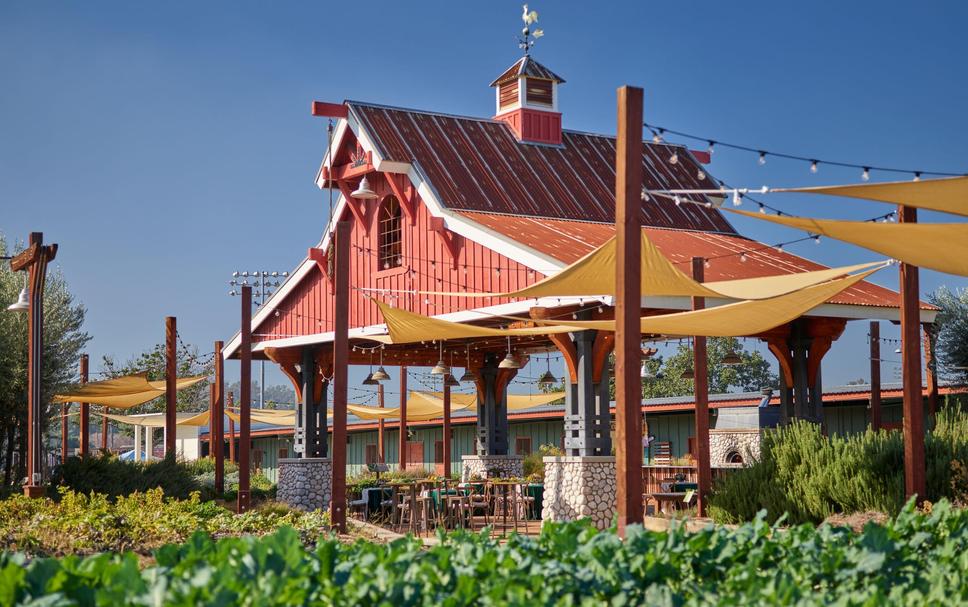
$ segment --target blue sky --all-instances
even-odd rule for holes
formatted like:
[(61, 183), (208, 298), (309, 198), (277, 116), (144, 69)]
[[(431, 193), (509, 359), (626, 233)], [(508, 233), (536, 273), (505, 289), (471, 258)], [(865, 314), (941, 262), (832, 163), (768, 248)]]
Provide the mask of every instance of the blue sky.
[[(310, 101), (354, 99), (479, 116), (493, 115), (493, 94), (487, 84), (520, 55), (514, 39), (521, 26), (519, 2), (374, 2), (363, 3), (305, 2), (3, 2), (0, 9), (0, 229), (10, 238), (23, 238), (34, 229), (60, 245), (58, 264), (87, 308), (93, 360), (110, 353), (122, 359), (164, 339), (163, 316), (176, 315), (183, 338), (206, 349), (214, 339), (229, 337), (237, 325), (238, 301), (227, 296), (229, 274), (236, 269), (291, 270), (318, 240), (326, 220), (326, 197), (312, 182), (326, 143), (324, 121), (309, 116)], [(647, 120), (689, 132), (766, 149), (855, 162), (957, 172), (968, 171), (968, 81), (963, 77), (968, 40), (963, 34), (968, 8), (964, 3), (840, 2), (659, 2), (592, 3), (559, 1), (531, 3), (546, 33), (533, 54), (566, 79), (559, 98), (566, 128), (613, 133), (616, 87), (627, 83), (645, 87)], [(720, 150), (709, 170), (729, 182), (751, 186), (838, 183), (858, 179), (858, 172), (824, 167), (813, 176), (804, 164), (772, 160), (761, 168), (753, 155)], [(829, 386), (867, 375), (865, 326), (855, 322), (825, 360), (824, 381)], [(859, 219), (891, 210), (874, 204), (785, 198), (774, 203), (792, 213)], [(827, 240), (819, 247), (806, 242), (790, 250), (831, 265), (878, 258), (861, 250)], [(748, 221), (735, 221), (742, 233), (769, 243), (794, 237), (794, 233)], [(923, 271), (922, 291), (966, 285), (964, 280)], [(897, 278), (885, 270), (875, 281), (893, 287)], [(895, 337), (896, 328), (884, 326), (881, 333)]]

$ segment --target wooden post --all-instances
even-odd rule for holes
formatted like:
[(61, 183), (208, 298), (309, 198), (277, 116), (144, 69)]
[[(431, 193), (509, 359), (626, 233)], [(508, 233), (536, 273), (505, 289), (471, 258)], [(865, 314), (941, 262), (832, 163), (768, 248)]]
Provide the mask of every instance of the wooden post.
[(881, 430), (882, 425), (881, 380), (881, 370), (880, 339), (879, 322), (871, 320), (869, 329), (870, 339), (870, 372), (871, 376), (870, 421), (871, 428), (875, 431)]
[(214, 341), (214, 353), (215, 375), (213, 409), (210, 421), (210, 444), (215, 464), (215, 491), (219, 494), (224, 494), (224, 368), (223, 349), (224, 345), (222, 341)]
[[(235, 422), (230, 416), (228, 419), (228, 428), (229, 432), (228, 439), (229, 461), (233, 463), (237, 463), (236, 454), (236, 444)], [(226, 404), (227, 410), (232, 410), (234, 407), (234, 392), (229, 392), (227, 396)]]
[[(698, 491), (697, 514), (700, 518), (706, 516), (706, 500), (711, 490), (712, 481), (710, 459), (709, 429), (707, 340), (705, 336), (694, 336), (694, 381), (696, 448)], [(692, 272), (694, 280), (704, 283), (704, 257), (692, 257)], [(692, 297), (692, 310), (702, 310), (705, 306), (704, 297)]]
[(251, 305), (252, 290), (250, 285), (242, 286), (241, 303), (240, 350), (240, 392), (239, 415), (239, 444), (238, 448), (239, 468), (239, 486), (237, 506), (237, 512), (241, 513), (249, 510), (251, 505), (250, 498), (250, 469), (251, 465), (250, 448), (251, 408)]
[[(378, 422), (378, 455), (380, 463), (385, 463), (385, 420), (381, 417)], [(384, 387), (381, 381), (377, 386), (378, 398), (378, 405), (381, 409), (385, 408)]]
[(347, 398), (348, 360), (350, 241), (353, 223), (349, 221), (339, 221), (336, 227), (336, 245), (334, 321), (333, 415), (333, 428), (332, 433), (333, 447), (331, 455), (332, 467), (332, 492), (331, 515), (333, 525), (339, 533), (346, 533), (346, 504)]
[(442, 431), (443, 435), (442, 439), (443, 461), (443, 475), (445, 479), (449, 479), (451, 474), (451, 387), (447, 382), (448, 376), (445, 376), (443, 383), (443, 416)]
[(924, 323), (923, 328), (923, 342), (925, 362), (925, 380), (927, 391), (927, 402), (929, 415), (933, 418), (937, 411), (938, 401), (938, 386), (936, 374), (936, 366), (935, 343), (934, 325), (931, 323)]
[(108, 407), (100, 407), (101, 414), (101, 445), (100, 447), (102, 451), (107, 451), (108, 447), (109, 419), (105, 416), (108, 412)]
[[(905, 495), (909, 498), (916, 495), (919, 503), (926, 498), (926, 466), (925, 462), (924, 409), (921, 380), (921, 353), (918, 267), (902, 262), (900, 266), (901, 326), (901, 336), (903, 387), (903, 424), (905, 483)], [(916, 208), (900, 205), (898, 215), (900, 223), (917, 223), (917, 212)]]
[(61, 416), (62, 420), (61, 431), (61, 462), (64, 463), (68, 459), (69, 443), (69, 431), (68, 423), (69, 407), (68, 403), (62, 403), (61, 408)]
[(619, 535), (624, 538), (627, 525), (643, 522), (642, 477), (641, 396), (640, 362), (641, 352), (641, 287), (640, 282), (642, 161), (643, 93), (641, 88), (624, 86), (618, 89), (618, 117), (616, 151), (616, 304), (615, 387), (616, 409), (616, 492), (618, 512), (617, 522)]
[[(87, 403), (80, 403), (79, 428), (79, 449), (81, 457), (86, 457), (89, 453), (90, 429), (90, 405)], [(87, 353), (80, 356), (79, 367), (80, 383), (83, 387), (88, 381), (88, 367), (89, 361)]]
[(176, 456), (177, 389), (176, 385), (177, 375), (177, 326), (175, 317), (166, 317), (166, 363), (165, 384), (166, 388), (165, 401), (166, 405), (165, 412), (165, 457)]
[(399, 426), (398, 455), (399, 469), (402, 471), (406, 469), (407, 459), (407, 402), (408, 398), (407, 377), (407, 366), (400, 366), (400, 398), (399, 413), (400, 417)]

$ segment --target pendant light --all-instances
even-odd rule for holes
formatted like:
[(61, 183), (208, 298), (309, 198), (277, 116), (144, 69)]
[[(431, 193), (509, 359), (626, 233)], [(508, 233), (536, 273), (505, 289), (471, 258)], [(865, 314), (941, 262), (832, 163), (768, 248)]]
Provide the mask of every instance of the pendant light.
[(459, 381), (451, 375), (449, 373), (444, 380), (444, 385), (452, 387), (460, 387), (461, 385)]
[(724, 356), (721, 362), (723, 365), (732, 366), (742, 364), (742, 360), (738, 354), (734, 351), (730, 351), (727, 355)]
[(551, 373), (550, 368), (550, 355), (546, 357), (547, 365), (547, 369), (545, 373), (540, 376), (538, 380), (538, 384), (544, 386), (548, 386), (553, 385), (557, 383), (557, 378)]
[(691, 380), (694, 379), (695, 375), (694, 371), (692, 367), (690, 367), (683, 371), (682, 376), (681, 374), (682, 379), (687, 379)]
[(465, 370), (459, 381), (462, 382), (473, 382), (477, 380), (477, 374), (471, 370), (470, 366), (469, 353), (469, 342), (466, 347), (467, 347), (467, 356)]
[(380, 365), (377, 371), (371, 374), (371, 379), (378, 381), (385, 381), (391, 379), (389, 375), (386, 371), (383, 365), (383, 354), (384, 346), (380, 345)]
[(351, 193), (351, 197), (359, 199), (375, 199), (379, 197), (377, 193), (373, 191), (370, 187), (367, 177), (364, 175), (359, 184), (356, 190)]
[(12, 311), (29, 311), (29, 292), (26, 283), (26, 276), (25, 278), (25, 285), (20, 292), (17, 301), (7, 307), (7, 310)]
[(374, 374), (372, 368), (372, 349), (370, 352), (370, 359), (369, 372), (365, 379), (363, 380), (362, 385), (377, 385), (378, 383), (373, 377)]
[(443, 339), (438, 343), (440, 343), (440, 357), (438, 362), (436, 366), (431, 369), (430, 374), (432, 375), (446, 375), (450, 374), (450, 367), (446, 363), (443, 358)]
[(502, 369), (521, 369), (521, 364), (514, 355), (511, 349), (510, 336), (508, 336), (507, 341), (508, 345), (506, 357), (499, 363), (498, 367)]

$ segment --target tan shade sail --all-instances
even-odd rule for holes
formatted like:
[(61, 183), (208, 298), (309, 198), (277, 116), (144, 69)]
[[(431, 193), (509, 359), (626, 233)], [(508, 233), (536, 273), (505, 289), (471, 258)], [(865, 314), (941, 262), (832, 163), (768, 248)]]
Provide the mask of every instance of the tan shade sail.
[[(261, 423), (267, 425), (282, 427), (295, 427), (295, 410), (266, 410), (252, 409), (250, 415), (251, 422)], [(240, 417), (237, 411), (231, 411), (227, 410), (226, 415), (232, 420), (236, 422), (240, 422)]]
[[(165, 426), (165, 414), (161, 413), (146, 415), (131, 415), (109, 414), (97, 412), (92, 412), (93, 414), (101, 416), (120, 423), (156, 428)], [(198, 427), (207, 425), (211, 414), (207, 411), (199, 413), (181, 413), (177, 414), (176, 425), (183, 426), (191, 426)]]
[[(564, 398), (565, 392), (552, 392), (550, 393), (520, 394), (507, 394), (507, 410), (523, 410), (549, 404)], [(452, 393), (452, 407), (454, 402), (466, 402), (471, 404), (469, 408), (477, 410), (477, 399), (476, 394), (458, 393), (456, 394)], [(442, 411), (443, 405), (443, 396), (442, 392), (423, 392), (422, 394), (439, 401), (439, 406)]]
[[(165, 395), (165, 381), (147, 381), (145, 372), (133, 375), (90, 383), (80, 386), (69, 394), (55, 395), (53, 402), (57, 403), (72, 402), (81, 402), (115, 408), (129, 409)], [(205, 375), (186, 378), (179, 378), (176, 383), (176, 389), (180, 390), (206, 380)]]
[(849, 197), (905, 205), (922, 209), (939, 211), (968, 217), (968, 176), (955, 177), (925, 180), (854, 184), (847, 185), (773, 189), (772, 192), (789, 193), (809, 193)]
[(727, 209), (731, 212), (829, 237), (862, 247), (919, 267), (961, 276), (968, 276), (968, 223), (880, 223), (777, 216)]
[(377, 300), (373, 300), (382, 312), (392, 343), (397, 344), (423, 341), (456, 339), (471, 337), (495, 337), (545, 335), (572, 332), (573, 328), (557, 325), (512, 329), (500, 329), (463, 324), (432, 318), (395, 308)]
[[(693, 311), (641, 318), (641, 334), (683, 336), (738, 337), (756, 335), (796, 319), (852, 285), (864, 279), (877, 270), (875, 269), (767, 300), (745, 301)], [(615, 320), (598, 321), (568, 321), (579, 328), (615, 331)]]
[[(659, 251), (643, 231), (641, 259), (642, 267), (641, 289), (643, 296), (695, 296), (736, 299), (766, 299), (789, 293), (878, 265), (883, 262), (875, 262), (822, 270), (743, 279), (699, 283), (680, 270)], [(442, 294), (451, 296), (531, 298), (548, 297), (603, 296), (615, 294), (616, 252), (615, 238), (613, 237), (603, 245), (556, 274), (518, 291), (497, 294), (420, 292), (430, 294)]]

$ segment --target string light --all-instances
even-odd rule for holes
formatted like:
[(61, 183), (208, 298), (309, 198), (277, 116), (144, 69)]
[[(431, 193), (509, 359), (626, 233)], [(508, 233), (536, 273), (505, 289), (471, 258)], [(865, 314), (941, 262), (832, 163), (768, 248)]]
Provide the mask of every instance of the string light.
[(643, 125), (657, 136), (652, 139), (657, 143), (661, 143), (663, 139), (660, 135), (670, 134), (696, 141), (703, 141), (707, 143), (707, 151), (712, 155), (714, 145), (757, 154), (761, 158), (765, 159), (766, 155), (795, 161), (810, 162), (811, 172), (816, 173), (819, 164), (862, 170), (866, 170), (868, 174), (872, 171), (891, 173), (904, 173), (915, 176), (918, 180), (921, 175), (942, 176), (962, 176), (966, 173), (920, 170), (881, 166), (863, 163), (844, 162), (800, 155), (771, 151), (761, 148), (728, 143), (658, 126), (648, 123)]
[(761, 167), (762, 166), (766, 164), (766, 152), (762, 151), (759, 152), (758, 163)]
[(747, 260), (746, 252), (744, 251), (745, 252), (741, 252), (739, 258), (741, 262), (745, 263)]
[(709, 141), (708, 142), (707, 152), (710, 156), (715, 152), (714, 148), (716, 144), (716, 142), (711, 140)]
[(706, 179), (706, 174), (702, 168), (697, 169), (697, 180), (702, 181)]
[(863, 170), (861, 177), (862, 181), (869, 181), (870, 179), (870, 170), (868, 167), (864, 167)]
[(733, 206), (737, 206), (737, 207), (742, 205), (742, 194), (738, 190), (734, 190), (733, 195), (732, 202)]
[(670, 164), (674, 165), (678, 164), (679, 159), (677, 150), (676, 152), (675, 150), (671, 156), (670, 155), (669, 162)]

